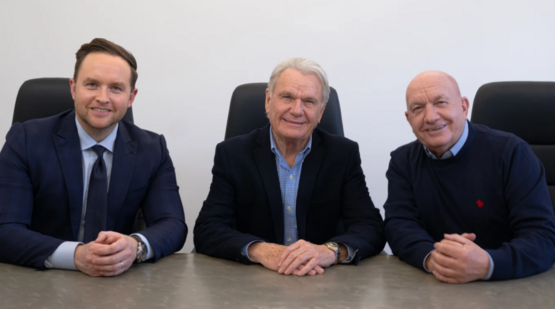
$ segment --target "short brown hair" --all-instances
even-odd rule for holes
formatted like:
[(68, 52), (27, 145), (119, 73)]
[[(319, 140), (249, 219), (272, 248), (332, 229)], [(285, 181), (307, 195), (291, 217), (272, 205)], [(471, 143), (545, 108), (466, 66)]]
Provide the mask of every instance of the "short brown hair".
[(120, 57), (126, 61), (130, 65), (131, 71), (131, 81), (130, 79), (131, 90), (135, 89), (135, 84), (137, 80), (138, 76), (137, 69), (137, 64), (136, 60), (132, 54), (128, 51), (122, 47), (112, 42), (102, 38), (95, 38), (89, 43), (83, 44), (80, 48), (76, 53), (76, 60), (74, 74), (74, 79), (77, 80), (77, 77), (81, 64), (87, 55), (91, 53), (105, 53), (111, 55)]

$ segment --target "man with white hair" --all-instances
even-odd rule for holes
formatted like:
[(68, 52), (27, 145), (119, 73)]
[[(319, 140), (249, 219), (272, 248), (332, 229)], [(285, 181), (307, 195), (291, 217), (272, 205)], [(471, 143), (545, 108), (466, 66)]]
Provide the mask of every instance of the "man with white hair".
[(329, 95), (328, 79), (323, 69), (313, 61), (297, 58), (293, 58), (278, 65), (273, 71), (266, 92), (265, 106), (269, 124), (248, 134), (227, 140), (217, 145), (213, 171), (213, 179), (209, 194), (201, 210), (194, 229), (194, 239), (197, 252), (212, 256), (241, 262), (246, 264), (259, 263), (282, 274), (311, 275), (324, 273), (324, 268), (336, 263), (358, 263), (358, 260), (380, 253), (385, 244), (382, 218), (370, 199), (363, 172), (357, 143), (316, 128), (322, 117)]
[(555, 261), (555, 220), (542, 165), (526, 142), (512, 134), (491, 129), (485, 126), (469, 123), (466, 119), (469, 106), (468, 98), (461, 96), (459, 88), (454, 78), (444, 72), (428, 71), (417, 75), (409, 85), (406, 92), (407, 110), (404, 114), (418, 140), (401, 147), (391, 153), (391, 161), (386, 175), (389, 181), (389, 195), (385, 205), (385, 234), (394, 254), (407, 263), (433, 274), (439, 280), (450, 283), (463, 283), (481, 279), (502, 280), (529, 276), (550, 269)]

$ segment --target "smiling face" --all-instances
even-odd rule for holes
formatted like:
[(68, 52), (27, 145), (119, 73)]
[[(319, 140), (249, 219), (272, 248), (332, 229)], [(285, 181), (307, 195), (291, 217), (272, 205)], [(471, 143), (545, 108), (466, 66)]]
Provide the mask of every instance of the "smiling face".
[(407, 89), (406, 96), (407, 104), (406, 119), (410, 124), (414, 133), (419, 141), (439, 158), (455, 144), (462, 134), (467, 116), (469, 104), (467, 97), (461, 97), (457, 83), (452, 77), (442, 72), (433, 71), (429, 71), (420, 74), (412, 80)]
[(278, 78), (275, 84), (272, 95), (267, 88), (266, 92), (266, 110), (272, 129), (276, 143), (286, 145), (290, 144), (305, 145), (314, 129), (320, 121), (324, 111), (321, 80), (313, 74), (306, 74), (294, 69), (285, 69)]
[(122, 58), (104, 53), (91, 53), (85, 57), (81, 65), (76, 79), (70, 79), (70, 85), (71, 91), (74, 101), (76, 117), (83, 128), (90, 136), (98, 142), (107, 137), (113, 130), (117, 124), (124, 116), (127, 110), (132, 105), (138, 89), (131, 89), (130, 83), (131, 69), (128, 63)]

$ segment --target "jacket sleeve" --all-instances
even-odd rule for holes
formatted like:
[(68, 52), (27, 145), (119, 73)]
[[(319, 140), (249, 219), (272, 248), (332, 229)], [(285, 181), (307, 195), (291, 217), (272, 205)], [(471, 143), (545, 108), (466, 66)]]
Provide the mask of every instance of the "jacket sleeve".
[(188, 230), (185, 221), (183, 208), (179, 193), (179, 187), (177, 186), (175, 170), (166, 145), (164, 137), (160, 135), (160, 149), (162, 154), (159, 166), (152, 178), (146, 194), (141, 204), (144, 213), (144, 217), (147, 228), (138, 232), (147, 238), (154, 254), (153, 260), (155, 261), (163, 257), (171, 254), (181, 249), (186, 239)]
[(385, 234), (394, 255), (398, 256), (400, 260), (404, 261), (413, 266), (424, 270), (424, 259), (434, 248), (434, 240), (426, 230), (424, 225), (420, 218), (419, 211), (415, 202), (414, 195), (409, 174), (408, 163), (403, 161), (403, 158), (393, 152), (391, 158), (388, 170), (386, 174), (388, 181), (388, 197), (384, 206), (385, 214)]
[(0, 153), (0, 262), (9, 263), (41, 269), (45, 269), (44, 262), (58, 247), (64, 241), (59, 239), (41, 234), (28, 229), (31, 223), (34, 199), (33, 186), (29, 174), (29, 168), (27, 160), (27, 143), (24, 125), (17, 123), (12, 126), (6, 137), (6, 141)]
[(345, 230), (343, 234), (332, 238), (330, 241), (346, 243), (355, 247), (358, 251), (351, 263), (357, 264), (359, 260), (368, 257), (378, 254), (382, 251), (385, 245), (385, 237), (383, 229), (383, 220), (378, 209), (375, 208), (369, 194), (362, 168), (358, 144), (352, 147), (343, 182), (342, 195), (342, 208), (341, 215)]
[(262, 238), (236, 230), (237, 209), (235, 200), (236, 195), (235, 188), (238, 185), (233, 183), (233, 179), (230, 170), (230, 163), (227, 159), (224, 147), (220, 143), (216, 148), (216, 152), (212, 171), (213, 177), (208, 196), (204, 202), (196, 222), (194, 229), (194, 238), (195, 248), (197, 252), (211, 256), (240, 262), (246, 264), (253, 264), (246, 256), (241, 254), (241, 249), (246, 245), (253, 241), (265, 241)]

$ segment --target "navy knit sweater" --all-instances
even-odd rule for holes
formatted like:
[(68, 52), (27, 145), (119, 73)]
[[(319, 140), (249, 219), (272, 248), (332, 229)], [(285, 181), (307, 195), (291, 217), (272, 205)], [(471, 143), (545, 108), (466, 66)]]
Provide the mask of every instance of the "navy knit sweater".
[(543, 166), (526, 142), (512, 134), (494, 130), (482, 125), (469, 124), (469, 135), (463, 147), (456, 156), (445, 160), (433, 160), (426, 155), (421, 142), (415, 141), (403, 146), (392, 152), (389, 168), (386, 174), (388, 181), (388, 198), (385, 205), (385, 230), (387, 239), (395, 255), (405, 262), (422, 269), (424, 259), (434, 248), (434, 243), (442, 240), (444, 233), (476, 233), (475, 243), (488, 252), (495, 264), (491, 280), (521, 278), (549, 270), (555, 262), (555, 219), (546, 183)]

